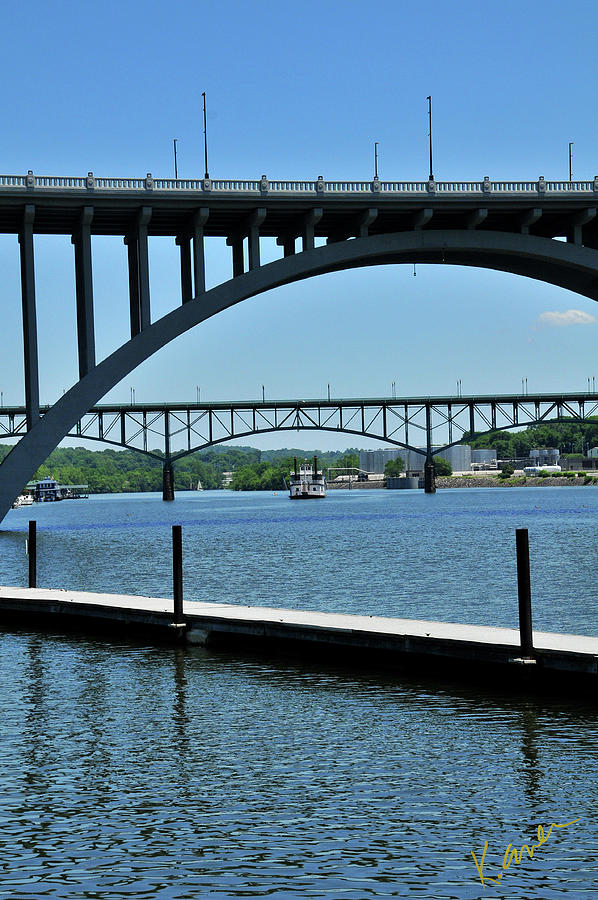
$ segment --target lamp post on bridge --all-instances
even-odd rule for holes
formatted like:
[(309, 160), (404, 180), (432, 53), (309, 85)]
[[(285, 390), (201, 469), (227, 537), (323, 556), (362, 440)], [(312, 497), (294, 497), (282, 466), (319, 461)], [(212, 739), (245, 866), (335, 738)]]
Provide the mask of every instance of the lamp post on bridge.
[(572, 178), (572, 147), (574, 144), (574, 142), (569, 142), (569, 183), (571, 186)]
[(265, 402), (265, 387), (263, 383), (262, 386), (262, 402)]
[(204, 153), (205, 173), (204, 175), (205, 179), (209, 179), (208, 162), (207, 128), (206, 101), (206, 91), (202, 92), (203, 102), (203, 110), (204, 132)]
[(173, 139), (174, 159), (174, 168), (175, 180), (178, 180), (178, 176), (177, 155), (177, 139)]
[(378, 148), (379, 142), (375, 142), (374, 145), (374, 149), (375, 151), (374, 156), (375, 168), (374, 177), (377, 181), (378, 177)]
[(428, 102), (429, 133), (429, 180), (432, 181), (434, 180), (433, 170), (432, 153), (432, 99), (430, 94), (427, 98)]
[(196, 387), (196, 397), (197, 403), (199, 406), (200, 400), (200, 387), (198, 384)]
[(328, 401), (330, 401), (330, 383), (328, 383), (327, 387)]

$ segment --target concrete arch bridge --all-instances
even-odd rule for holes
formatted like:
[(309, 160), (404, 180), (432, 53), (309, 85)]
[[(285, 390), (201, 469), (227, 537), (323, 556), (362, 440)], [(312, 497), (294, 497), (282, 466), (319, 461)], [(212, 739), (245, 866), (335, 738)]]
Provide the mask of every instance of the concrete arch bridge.
[[(314, 181), (235, 180), (134, 178), (67, 177), (39, 176), (30, 171), (25, 175), (0, 175), (0, 233), (19, 235), (26, 433), (0, 465), (0, 520), (10, 507), (15, 496), (49, 454), (103, 396), (146, 359), (181, 334), (224, 309), (272, 288), (325, 273), (364, 266), (419, 262), (483, 267), (515, 273), (561, 286), (598, 300), (598, 177), (588, 181), (497, 181), (437, 182), (328, 181), (320, 176)], [(49, 410), (40, 409), (37, 326), (34, 239), (35, 234), (68, 235), (73, 242), (79, 379)], [(93, 285), (93, 236), (119, 236), (127, 245), (130, 338), (101, 362), (96, 358)], [(171, 236), (180, 248), (180, 284), (172, 287), (180, 305), (154, 322), (152, 318), (148, 240), (153, 236)], [(231, 279), (206, 291), (204, 237), (220, 237), (231, 249)], [(261, 265), (260, 241), (275, 237), (281, 257)]]
[[(90, 409), (69, 432), (67, 436), (134, 450), (159, 460), (163, 466), (163, 496), (166, 501), (174, 499), (174, 465), (178, 459), (220, 443), (272, 432), (324, 431), (373, 439), (427, 456), (425, 487), (428, 492), (435, 491), (433, 459), (451, 447), (489, 432), (547, 423), (589, 421), (598, 415), (598, 394), (591, 393), (459, 397), (389, 398), (312, 400), (244, 401), (186, 404), (103, 404)], [(0, 438), (18, 438), (27, 434), (26, 407), (0, 408)], [(45, 415), (51, 408), (45, 407), (39, 411)]]

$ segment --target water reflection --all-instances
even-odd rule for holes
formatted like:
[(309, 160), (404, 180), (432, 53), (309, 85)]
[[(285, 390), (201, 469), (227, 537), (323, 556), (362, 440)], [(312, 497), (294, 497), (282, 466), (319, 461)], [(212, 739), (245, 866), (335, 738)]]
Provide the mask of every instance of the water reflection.
[(532, 837), (536, 824), (583, 817), (573, 834), (556, 837), (529, 866), (509, 874), (508, 897), (580, 895), (591, 889), (598, 867), (592, 855), (576, 860), (576, 848), (592, 848), (593, 812), (598, 796), (594, 770), (598, 738), (598, 712), (590, 706), (476, 691), (475, 687), (330, 666), (193, 648), (169, 648), (4, 631), (0, 636), (0, 694), (4, 712), (0, 850), (8, 863), (0, 877), (15, 879), (21, 896), (145, 898), (210, 896), (347, 897), (419, 896), (425, 898), (464, 898), (481, 896), (469, 851), (489, 842), (489, 865), (497, 866), (508, 842), (519, 845)]

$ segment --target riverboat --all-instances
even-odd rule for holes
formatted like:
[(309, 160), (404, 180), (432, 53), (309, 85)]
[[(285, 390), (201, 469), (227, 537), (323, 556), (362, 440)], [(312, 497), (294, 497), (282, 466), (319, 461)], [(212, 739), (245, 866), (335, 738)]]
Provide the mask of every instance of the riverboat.
[(297, 458), (294, 458), (294, 471), (290, 473), (290, 482), (289, 495), (291, 500), (302, 499), (317, 499), (326, 497), (326, 483), (323, 471), (318, 473), (317, 461), (317, 457), (314, 456), (313, 463), (313, 467), (309, 464), (304, 464), (298, 465)]

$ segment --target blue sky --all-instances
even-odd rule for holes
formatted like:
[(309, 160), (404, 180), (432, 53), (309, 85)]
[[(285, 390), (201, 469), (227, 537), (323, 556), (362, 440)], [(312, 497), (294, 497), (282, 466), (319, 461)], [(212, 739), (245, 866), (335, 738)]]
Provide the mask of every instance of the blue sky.
[[(3, 85), (0, 172), (68, 175), (172, 175), (172, 138), (178, 139), (179, 174), (192, 177), (203, 174), (202, 91), (207, 92), (211, 176), (233, 178), (367, 178), (373, 171), (373, 141), (378, 141), (382, 179), (418, 180), (427, 176), (427, 94), (434, 101), (434, 170), (439, 180), (567, 178), (569, 141), (574, 141), (573, 175), (584, 180), (598, 174), (596, 3), (516, 2), (305, 2), (300, 5), (268, 2), (105, 2), (99, 10), (70, 2), (34, 2), (4, 5), (0, 63)], [(451, 392), (461, 378), (463, 393), (516, 391), (527, 376), (529, 390), (585, 389), (588, 376), (597, 376), (598, 325), (593, 302), (555, 287), (502, 273), (445, 266), (395, 266), (327, 275), (252, 299), (202, 325), (159, 353), (114, 390), (109, 398), (127, 400), (134, 385), (137, 400), (194, 400), (198, 384), (204, 400), (258, 397), (264, 383), (267, 397), (324, 396), (329, 382), (334, 397), (390, 395), (392, 381), (401, 395)], [(73, 254), (68, 238), (37, 237), (36, 242), (42, 402), (52, 402), (76, 378)], [(125, 248), (119, 239), (94, 240), (94, 284), (100, 356), (112, 351), (126, 336), (128, 307)], [(5, 403), (23, 402), (18, 246), (15, 236), (0, 236), (2, 322), (0, 388)], [(173, 240), (152, 239), (150, 249), (153, 318), (178, 304), (178, 263)], [(208, 241), (208, 279), (213, 284), (230, 276), (229, 253), (216, 241)], [(293, 339), (297, 318), (321, 322), (321, 339), (308, 344)], [(345, 447), (347, 440), (322, 435), (321, 447)], [(286, 435), (263, 438), (261, 446), (284, 446)], [(293, 440), (294, 445), (314, 446), (315, 434)]]

